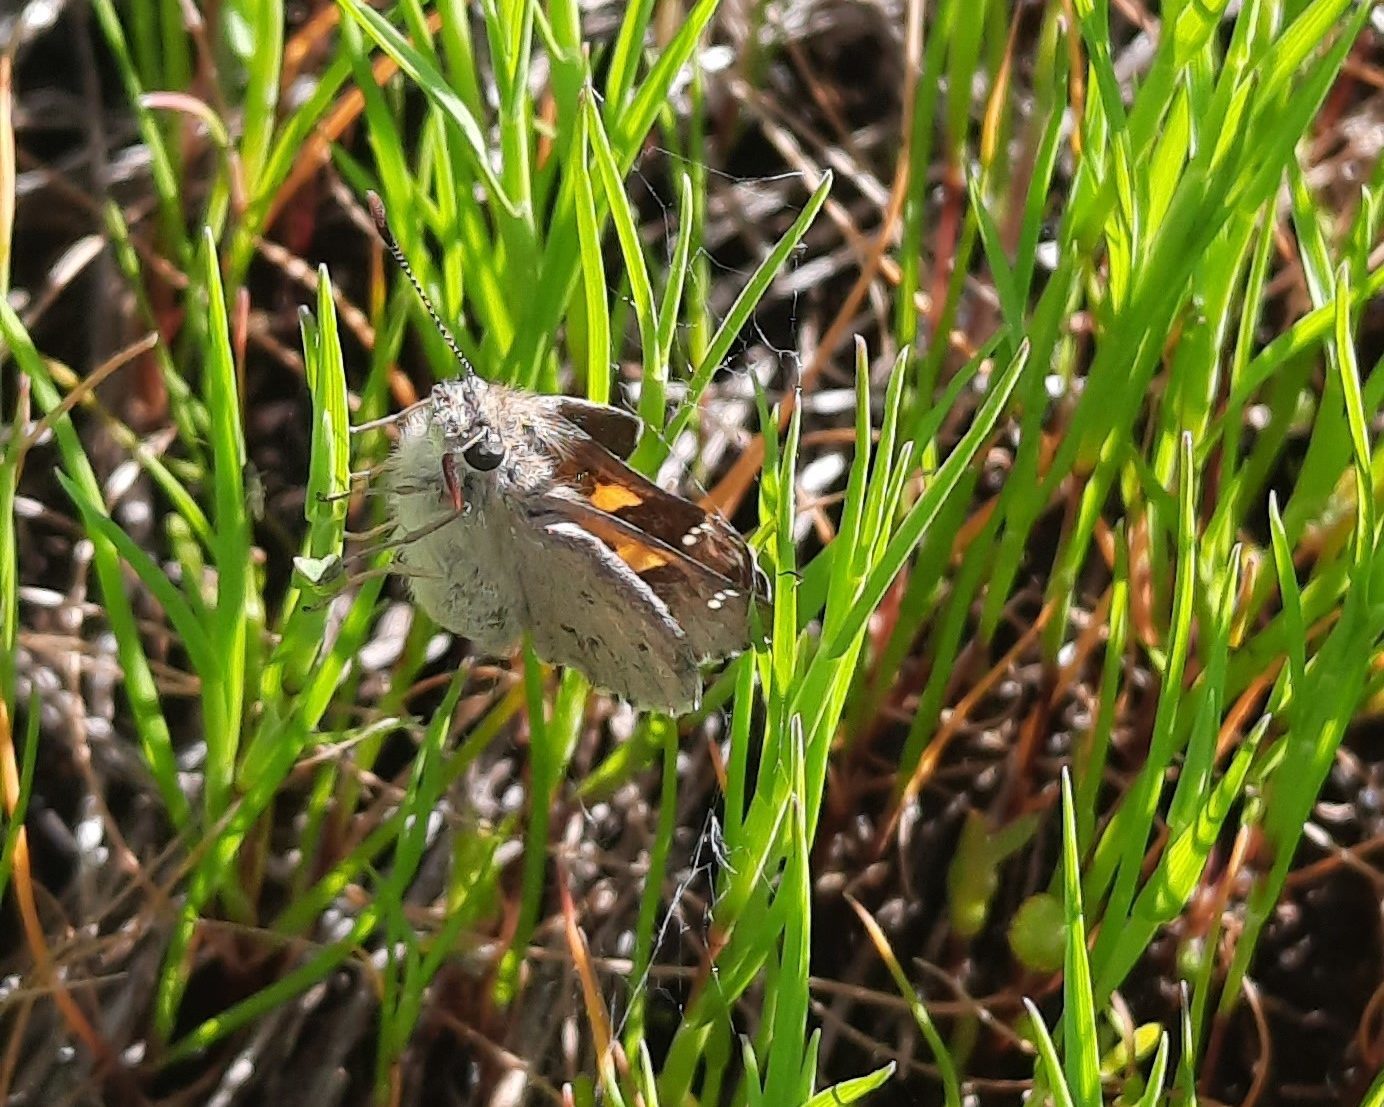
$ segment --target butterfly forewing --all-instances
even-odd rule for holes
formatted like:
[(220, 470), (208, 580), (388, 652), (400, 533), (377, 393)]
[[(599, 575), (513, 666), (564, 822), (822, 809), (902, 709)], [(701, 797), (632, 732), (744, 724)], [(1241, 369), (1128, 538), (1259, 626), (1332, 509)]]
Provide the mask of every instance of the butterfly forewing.
[(640, 420), (631, 413), (613, 406), (566, 396), (542, 397), (542, 402), (556, 414), (577, 427), (598, 444), (619, 459), (628, 458), (636, 445), (641, 425)]
[(695, 654), (701, 660), (720, 659), (743, 650), (748, 646), (750, 601), (768, 601), (763, 577), (742, 538), (720, 517), (663, 490), (618, 461), (594, 442), (577, 438), (564, 453), (551, 498), (552, 509), (597, 538), (661, 598), (684, 631)]
[(580, 500), (670, 547), (678, 556), (695, 562), (734, 588), (755, 592), (757, 575), (754, 559), (740, 535), (723, 519), (689, 501), (666, 492), (624, 464), (592, 440), (579, 437), (568, 443), (557, 469), (558, 485), (572, 490)]

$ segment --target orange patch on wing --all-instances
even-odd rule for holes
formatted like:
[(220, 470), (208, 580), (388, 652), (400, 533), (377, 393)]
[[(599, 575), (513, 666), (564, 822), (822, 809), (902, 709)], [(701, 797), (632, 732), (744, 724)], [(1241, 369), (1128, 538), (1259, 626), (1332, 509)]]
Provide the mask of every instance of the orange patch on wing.
[(641, 573), (669, 564), (669, 558), (662, 551), (634, 540), (628, 540), (614, 544), (614, 553), (636, 573)]
[[(627, 533), (601, 517), (593, 517), (585, 522), (590, 533), (602, 541), (637, 575), (670, 564), (674, 558), (668, 552)], [(602, 488), (612, 486), (602, 484)]]
[(622, 508), (636, 505), (642, 503), (644, 498), (636, 491), (620, 484), (605, 482), (597, 482), (594, 487), (590, 496), (590, 503), (599, 510), (612, 513)]

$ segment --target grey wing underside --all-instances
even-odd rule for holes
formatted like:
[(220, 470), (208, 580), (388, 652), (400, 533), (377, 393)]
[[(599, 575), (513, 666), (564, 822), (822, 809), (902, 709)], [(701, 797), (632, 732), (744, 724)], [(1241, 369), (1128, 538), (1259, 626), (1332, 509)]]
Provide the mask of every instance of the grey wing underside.
[(536, 653), (546, 661), (576, 668), (596, 684), (638, 707), (678, 714), (694, 709), (700, 700), (701, 680), (696, 655), (663, 601), (602, 542), (568, 519), (544, 513), (516, 526), (516, 539), (526, 547), (515, 565)]
[(668, 553), (665, 563), (642, 573), (639, 578), (667, 607), (674, 620), (683, 630), (695, 656), (702, 662), (721, 660), (745, 650), (749, 643), (749, 623), (753, 586), (732, 581), (634, 528), (623, 520), (578, 501), (564, 500), (557, 507), (557, 511), (603, 536), (615, 532), (648, 545), (656, 543)]

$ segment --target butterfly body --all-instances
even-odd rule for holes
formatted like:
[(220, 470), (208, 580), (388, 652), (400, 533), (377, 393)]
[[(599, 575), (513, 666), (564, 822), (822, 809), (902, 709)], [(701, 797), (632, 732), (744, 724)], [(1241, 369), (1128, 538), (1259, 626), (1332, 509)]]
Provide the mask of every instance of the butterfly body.
[(613, 407), (508, 388), (470, 375), (437, 385), (430, 399), (407, 414), (387, 469), (391, 516), (401, 543), (397, 561), (419, 605), (443, 627), (470, 639), (485, 652), (507, 651), (527, 630), (541, 659), (581, 669), (592, 682), (639, 706), (677, 713), (696, 707), (702, 691), (700, 664), (737, 653), (748, 645), (750, 604), (756, 596), (767, 600), (767, 583), (742, 539), (722, 518), (658, 488), (624, 463), (640, 428), (636, 418)]

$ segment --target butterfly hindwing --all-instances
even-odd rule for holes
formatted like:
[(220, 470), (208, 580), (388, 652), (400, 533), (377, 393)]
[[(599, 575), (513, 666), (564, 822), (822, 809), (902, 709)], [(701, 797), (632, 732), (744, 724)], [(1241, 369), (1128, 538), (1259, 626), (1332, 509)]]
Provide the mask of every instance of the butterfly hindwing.
[(515, 528), (515, 539), (529, 547), (515, 562), (535, 650), (544, 660), (582, 670), (594, 684), (636, 704), (677, 714), (693, 709), (700, 699), (701, 683), (698, 661), (686, 634), (662, 599), (645, 580), (599, 539), (567, 516), (540, 505)]
[(661, 599), (684, 632), (695, 655), (702, 660), (724, 657), (747, 648), (749, 607), (754, 594), (753, 576), (748, 587), (738, 580), (729, 579), (653, 535), (640, 530), (626, 520), (575, 498), (551, 497), (552, 509), (598, 540), (648, 586)]

